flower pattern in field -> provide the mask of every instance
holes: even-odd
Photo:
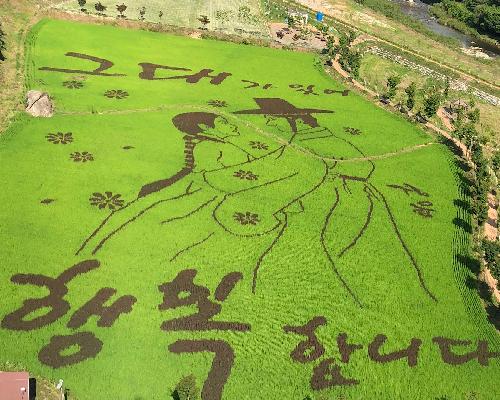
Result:
[[[128,97],[129,95],[130,94],[126,91],[119,89],[112,89],[114,90],[109,90],[104,93],[104,96],[110,98],[120,99],[124,99]]]
[[[207,104],[214,107],[224,108],[228,106],[227,102],[222,100],[209,100]]]
[[[72,133],[65,133],[60,132],[56,133],[51,133],[46,136],[47,141],[48,141],[54,144],[61,144],[65,145],[73,142],[73,138]]]
[[[88,152],[84,151],[85,152],[75,152],[70,155],[70,158],[75,162],[82,162],[84,163],[90,161],[94,161],[94,158],[92,154]]]
[[[84,86],[83,82],[76,80],[71,80],[63,82],[63,86],[69,89],[80,89]]]
[[[120,208],[124,205],[124,201],[125,200],[121,199],[121,194],[114,194],[111,192],[107,192],[103,193],[95,192],[89,200],[91,205],[97,207],[100,209],[110,208],[108,209],[115,210]]]
[[[356,128],[348,127],[344,127],[344,130],[345,132],[354,136],[357,136],[361,134],[361,130]]]
[[[237,170],[239,171],[235,171],[233,177],[238,178],[242,180],[246,179],[247,180],[258,180],[258,175],[256,175],[251,171]]]
[[[235,220],[236,221],[240,223],[242,225],[256,225],[260,222],[258,214],[252,213],[248,211],[244,212],[235,212],[233,216]]]
[[[269,148],[270,147],[266,144],[259,141],[250,141],[250,145],[253,149],[264,150],[268,150]]]

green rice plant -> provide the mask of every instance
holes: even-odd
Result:
[[[472,345],[455,349],[459,355],[473,350],[479,339],[487,342],[492,353],[500,350],[498,335],[489,324],[474,285],[470,248],[469,189],[449,148],[399,116],[377,107],[318,70],[315,55],[102,26],[47,20],[34,28],[29,45],[27,86],[49,92],[57,110],[53,118],[37,119],[21,114],[0,139],[0,160],[3,180],[0,195],[0,241],[2,248],[0,327],[0,362],[23,363],[33,374],[63,381],[79,399],[164,399],[186,375],[195,377],[203,399],[295,399],[344,396],[351,399],[432,399],[446,394],[454,399],[474,391],[482,398],[498,398],[499,361],[491,356],[487,367],[474,360],[456,366],[444,361],[439,346],[446,339],[469,340]],[[410,342],[418,350],[399,360],[388,360],[384,355],[407,348]],[[345,380],[338,384],[335,366]]]

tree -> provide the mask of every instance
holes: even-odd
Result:
[[[467,114],[468,119],[473,123],[475,123],[479,122],[480,116],[480,110],[477,108],[475,108]]]
[[[197,386],[196,382],[196,378],[193,374],[183,377],[176,386],[174,390],[173,395],[174,399],[179,400],[200,400],[200,392]]]
[[[221,22],[222,23],[228,22],[230,20],[231,16],[231,12],[227,10],[217,10],[216,13],[215,18]]]
[[[240,6],[238,10],[238,17],[240,21],[243,21],[248,22],[251,18],[251,9],[247,6]]]
[[[125,4],[120,4],[122,5],[116,5],[116,8],[117,10],[120,14],[120,18],[125,18],[124,12],[126,11],[127,7]]]
[[[319,29],[320,31],[323,35],[327,35],[329,31],[329,26],[326,24],[322,24]]]
[[[492,162],[492,166],[496,174],[499,175],[500,173],[500,151],[498,151],[493,154],[491,162]]]
[[[206,27],[210,22],[209,18],[205,15],[201,15],[198,19],[202,24],[203,25],[202,29],[207,29]]]
[[[95,8],[99,15],[104,15],[104,11],[108,8],[105,6],[100,2],[99,2],[95,4]]]
[[[395,75],[393,75],[387,78],[387,86],[388,90],[386,96],[389,99],[393,99],[396,94],[397,87],[401,80],[400,76]]]
[[[356,78],[359,77],[359,69],[361,65],[361,61],[362,57],[361,53],[349,50],[347,57],[347,63],[349,66],[350,72],[352,76]]]
[[[423,105],[424,107],[423,111],[425,116],[429,118],[435,115],[441,103],[441,95],[438,91],[433,91],[429,93],[424,97]]]
[[[500,262],[500,242],[495,241],[491,241],[484,239],[482,242],[482,246],[485,256],[485,260],[489,266],[494,267],[491,269],[496,269],[496,267]]]
[[[450,85],[450,81],[449,77],[446,77],[446,79],[443,94],[445,99],[448,99],[449,95]]]
[[[139,19],[143,21],[144,21],[146,12],[146,7],[144,6],[139,9]]]
[[[78,3],[82,12],[86,12],[85,6],[86,4],[86,0],[78,0]]]
[[[407,96],[406,107],[407,105],[408,110],[412,110],[414,108],[415,104],[416,90],[416,86],[415,82],[411,82],[409,86],[405,89]]]
[[[5,59],[5,54],[4,54],[6,49],[5,34],[3,31],[2,26],[0,21],[0,61],[4,61]]]
[[[465,119],[465,110],[463,107],[459,107],[456,111],[456,118],[454,122],[455,128],[457,128],[461,127]]]

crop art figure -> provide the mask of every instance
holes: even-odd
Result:
[[[317,115],[331,115],[334,111],[322,109],[300,108],[280,98],[256,98],[257,108],[233,112],[236,116],[264,117],[268,134],[258,136],[232,122],[234,117],[207,112],[185,112],[173,117],[172,124],[179,133],[184,144],[184,162],[177,172],[143,184],[138,190],[136,198],[110,213],[82,244],[77,254],[86,251],[96,254],[106,243],[122,231],[139,222],[143,216],[159,206],[167,215],[160,223],[164,225],[187,218],[205,209],[211,210],[212,223],[205,232],[200,233],[200,240],[180,250],[170,261],[188,253],[194,247],[216,239],[220,235],[230,235],[236,238],[267,238],[267,246],[254,260],[252,268],[252,293],[256,292],[260,267],[275,248],[289,226],[291,215],[305,212],[303,201],[318,190],[328,193],[330,205],[321,223],[319,240],[326,261],[330,266],[335,277],[355,304],[362,307],[362,302],[341,272],[342,258],[355,247],[369,226],[375,209],[381,209],[418,281],[424,293],[433,300],[437,300],[426,286],[420,267],[403,238],[393,214],[383,194],[370,180],[376,165],[355,145],[319,124]],[[352,223],[360,228],[354,235],[342,234],[342,227],[336,227],[336,212],[343,208],[346,213],[353,201],[366,203],[366,214]],[[350,164],[343,159],[356,159],[354,171]],[[194,208],[185,202],[188,198],[198,204]],[[172,210],[180,209],[185,208],[183,214]],[[260,197],[266,201],[256,201]]]

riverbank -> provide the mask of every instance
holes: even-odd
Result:
[[[399,6],[401,11],[408,16],[421,22],[426,28],[439,35],[451,38],[459,43],[460,48],[467,49],[479,47],[483,53],[492,58],[497,57],[500,53],[500,48],[497,42],[488,36],[481,35],[475,30],[464,24],[459,27],[452,24],[446,23],[450,18],[443,14],[442,9],[437,2],[433,5],[421,0],[412,0],[411,2],[406,0],[390,0]],[[441,21],[433,14],[432,10],[438,8],[438,14],[445,20]]]
[[[441,3],[435,3],[429,7],[429,14],[437,18],[437,19],[440,24],[444,25],[471,37],[476,40],[476,44],[480,47],[484,47],[495,52],[498,56],[500,53],[500,45],[499,41],[490,36],[481,33],[475,28],[449,14]]]

